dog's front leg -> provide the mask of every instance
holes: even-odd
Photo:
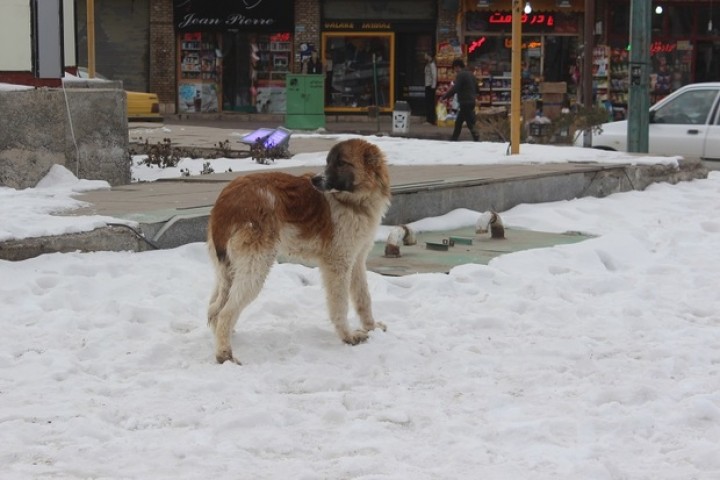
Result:
[[[386,332],[387,327],[383,323],[374,321],[372,310],[372,302],[367,281],[366,266],[366,261],[367,253],[361,253],[358,257],[353,267],[350,287],[351,297],[357,313],[360,318],[365,331],[370,331],[378,328]]]
[[[323,264],[320,268],[323,279],[326,295],[327,304],[330,318],[340,338],[346,343],[353,345],[366,341],[368,337],[367,330],[362,329],[353,331],[350,330],[347,318],[349,307],[351,276],[350,266],[346,264],[340,265],[335,265]]]

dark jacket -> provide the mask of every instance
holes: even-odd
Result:
[[[443,98],[448,98],[457,93],[459,104],[475,104],[475,100],[478,93],[477,81],[473,73],[465,69],[457,73],[453,86],[443,95]]]

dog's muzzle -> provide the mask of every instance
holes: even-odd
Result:
[[[327,190],[327,186],[326,177],[322,174],[318,174],[311,178],[311,182],[314,187],[318,190],[322,192],[326,191]]]

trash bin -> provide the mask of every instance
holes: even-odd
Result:
[[[542,112],[539,112],[533,119],[528,122],[528,126],[529,140],[541,143],[547,143],[551,132],[552,123],[550,119],[542,114]]]
[[[407,101],[396,101],[395,103],[392,120],[392,133],[409,133],[410,115],[410,107]]]

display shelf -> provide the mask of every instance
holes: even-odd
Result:
[[[606,45],[598,45],[593,50],[592,72],[593,78],[593,87],[596,97],[596,101],[601,102],[606,101],[610,99],[610,87],[611,83],[610,72],[610,47]]]
[[[512,87],[511,89],[512,79],[510,76],[504,75],[492,76],[494,75],[475,75],[480,87],[479,89],[478,102],[481,107],[503,106],[510,105],[511,95]]]
[[[186,34],[186,38],[182,39],[179,46],[180,60],[180,80],[205,80],[214,82],[218,81],[217,74],[218,70],[217,66],[218,60],[216,54],[218,45],[216,38],[203,38],[202,34],[196,33]]]
[[[629,85],[629,68],[628,59],[629,53],[627,49],[621,48],[613,48],[611,52],[610,79],[610,92],[609,97],[613,110],[612,114],[614,120],[624,120],[627,116],[628,89]]]
[[[436,55],[437,77],[436,99],[438,104],[443,104],[445,109],[449,115],[452,111],[452,97],[441,101],[440,97],[450,89],[455,78],[455,73],[452,64],[454,60],[459,59],[467,64],[467,57],[465,54],[464,46],[448,42],[444,42],[439,45]],[[438,125],[449,124],[454,117],[450,116],[445,121],[438,116]]]
[[[177,75],[178,81],[178,109],[179,113],[194,112],[219,112],[219,100],[221,93],[221,85],[220,70],[221,60],[218,56],[221,39],[216,33],[188,32],[180,35],[178,39],[177,50],[179,58]]]

